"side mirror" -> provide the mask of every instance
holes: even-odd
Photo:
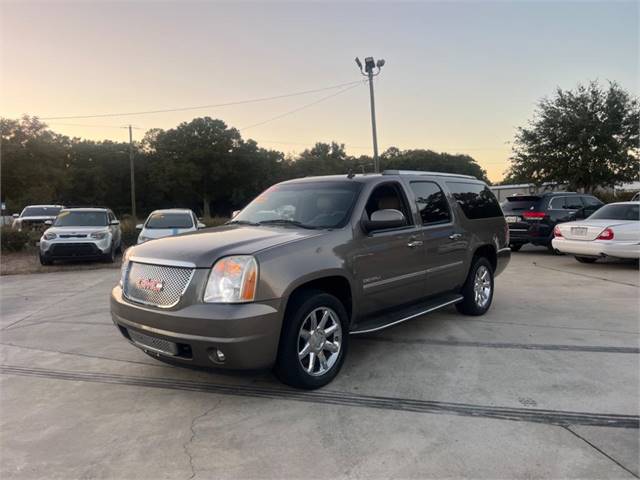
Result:
[[[398,228],[407,225],[407,221],[403,213],[394,209],[383,209],[373,212],[369,220],[363,219],[361,223],[365,232],[369,233],[373,231],[394,228]]]
[[[138,230],[142,230],[143,228],[143,224],[137,224],[135,228]]]
[[[18,213],[14,213],[13,215],[12,213],[12,218],[19,218],[19,214]]]
[[[45,220],[44,223],[45,225],[50,226],[54,223],[53,222],[52,220]]]
[[[118,225],[120,224],[119,220],[114,220],[109,223],[111,225]]]
[[[206,228],[206,225],[204,223],[200,222],[197,223],[197,228],[199,229]]]
[[[231,215],[231,217],[232,219],[236,217],[241,211],[242,210],[234,210]]]

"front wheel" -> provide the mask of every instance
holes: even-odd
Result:
[[[41,254],[39,254],[39,260],[42,266],[49,266],[53,264],[52,260]]]
[[[116,258],[116,248],[115,250],[113,243],[108,253],[104,255],[104,261],[108,263],[114,263]]]
[[[510,247],[511,251],[516,252],[517,252],[522,248],[523,244],[511,244]]]
[[[348,342],[348,318],[344,306],[336,297],[320,291],[313,290],[304,293],[293,299],[285,317],[275,372],[279,379],[285,383],[294,387],[306,389],[315,389],[328,384],[339,372],[347,352]]]
[[[592,257],[576,256],[575,257],[575,258],[578,262],[583,263],[592,263],[596,262],[597,258]]]
[[[490,308],[492,301],[494,289],[494,278],[492,265],[486,258],[481,257],[475,259],[461,292],[463,296],[463,300],[455,305],[457,310],[463,314],[476,316],[483,315]]]

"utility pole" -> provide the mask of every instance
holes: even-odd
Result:
[[[132,215],[135,222],[137,218],[136,213],[135,190],[134,164],[134,156],[132,134],[132,127],[133,126],[129,125],[129,148],[130,170],[131,192],[131,207]]]
[[[379,173],[379,163],[377,135],[374,92],[373,77],[378,75],[385,63],[385,59],[381,59],[376,62],[374,61],[373,57],[366,57],[365,60],[364,70],[362,63],[357,56],[354,60],[360,69],[362,75],[368,77],[370,96],[371,122],[372,126],[373,148],[374,172]],[[374,69],[378,70],[374,73]]]

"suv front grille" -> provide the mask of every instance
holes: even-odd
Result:
[[[164,308],[175,306],[185,292],[194,274],[194,269],[190,268],[146,264],[141,263],[131,262],[128,267],[123,284],[123,294],[132,301]]]

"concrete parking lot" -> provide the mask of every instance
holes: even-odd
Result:
[[[159,363],[128,344],[111,324],[107,300],[120,272],[109,269],[2,277],[1,281],[1,478],[381,478],[639,478],[639,375],[638,270],[636,265],[614,263],[582,265],[570,257],[549,255],[544,249],[525,249],[514,255],[507,271],[498,278],[493,307],[485,317],[460,317],[453,307],[366,337],[352,337],[351,350],[340,376],[328,387],[312,393],[285,388],[267,372],[234,375],[177,368]]]

